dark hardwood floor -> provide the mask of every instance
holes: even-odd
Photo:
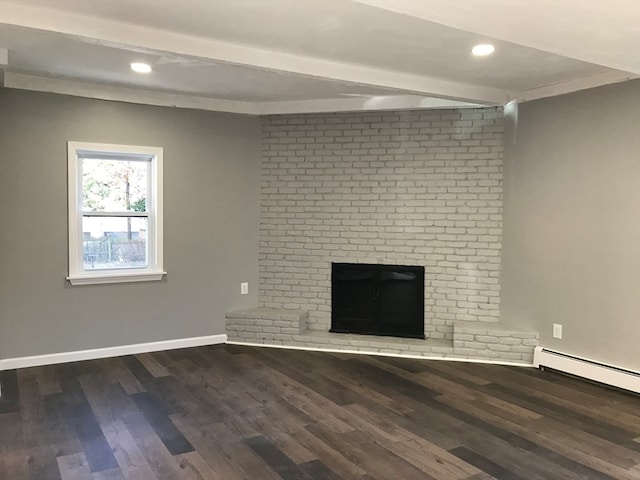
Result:
[[[0,398],[0,478],[4,480],[37,479],[238,479],[272,480],[281,479],[442,480],[533,479],[550,480],[595,479],[640,479],[640,397],[549,372],[526,368],[221,345],[1,372],[3,394]]]

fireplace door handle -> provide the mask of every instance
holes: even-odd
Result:
[[[377,301],[377,300],[379,296],[380,290],[378,286],[376,289],[375,295],[374,293],[373,301]]]

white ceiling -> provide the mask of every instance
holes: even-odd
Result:
[[[640,0],[191,0],[0,0],[0,68],[4,68],[4,86],[136,102],[258,114],[319,111],[364,110],[386,108],[437,108],[479,104],[498,105],[565,93],[640,76]],[[481,59],[470,55],[472,45],[489,42],[496,46],[495,54]],[[155,68],[151,75],[138,75],[128,68],[131,61],[145,61]]]

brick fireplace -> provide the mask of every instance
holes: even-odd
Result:
[[[458,355],[528,361],[538,334],[512,331],[499,325],[502,201],[502,108],[473,109],[285,115],[264,117],[262,127],[262,164],[258,310],[241,314],[231,312],[226,323],[230,340],[304,346],[329,345],[336,348],[369,349],[382,352],[417,352],[421,355]],[[430,340],[341,338],[328,333],[331,322],[331,265],[335,262],[424,266],[424,332]],[[453,352],[457,341],[459,353]],[[487,345],[498,346],[488,351]]]

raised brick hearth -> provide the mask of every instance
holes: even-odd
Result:
[[[453,341],[430,339],[426,340],[403,338],[330,333],[326,331],[306,329],[307,312],[297,310],[290,310],[257,308],[228,312],[226,316],[226,330],[230,342],[336,350],[346,350],[382,354],[437,358],[451,358],[501,361],[530,364],[533,359],[533,350],[538,344],[538,334],[534,332],[526,332],[510,329],[498,323],[477,324],[473,322],[455,322],[453,326]]]

